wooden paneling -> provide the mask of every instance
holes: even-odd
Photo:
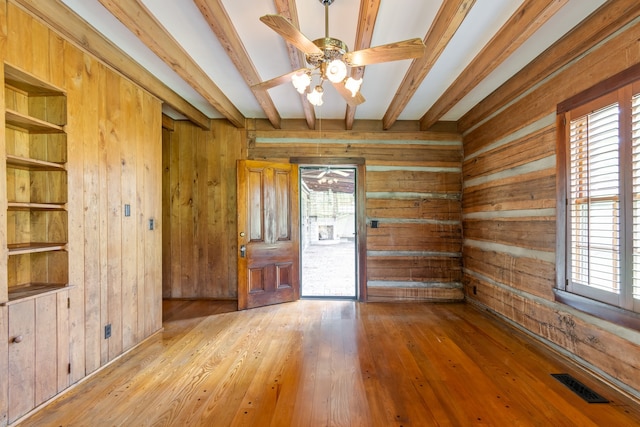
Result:
[[[107,363],[161,328],[161,252],[162,220],[161,209],[162,125],[161,102],[156,98],[70,43],[10,1],[5,19],[0,19],[1,26],[7,21],[6,62],[66,91],[67,99],[66,147],[58,136],[46,135],[30,146],[31,154],[48,161],[67,161],[68,223],[57,220],[55,213],[42,222],[36,213],[29,222],[30,231],[48,230],[40,234],[51,241],[68,227],[69,290],[26,300],[25,305],[32,305],[35,313],[33,357],[25,359],[30,367],[21,372],[7,357],[13,350],[0,348],[0,426],[7,423],[8,401],[12,401],[10,417],[48,399]],[[21,302],[0,309],[1,341],[9,330],[16,334],[24,326],[18,315],[9,313]],[[16,262],[10,267],[0,263],[0,301],[6,300],[6,277],[26,277],[31,273],[23,271],[27,262]],[[20,388],[10,391],[13,380],[6,379],[7,369],[18,376],[34,374],[35,382],[27,398],[22,399]],[[1,200],[16,196],[17,180],[30,179],[17,173],[0,185]],[[0,226],[0,240],[4,249],[7,231],[17,239],[21,230],[0,213],[8,227]],[[36,117],[40,113],[17,96],[8,101],[19,108],[29,108]],[[49,104],[42,112],[49,121],[64,112]],[[48,260],[32,256],[33,274]],[[58,184],[48,187],[43,196],[62,191]],[[104,326],[112,324],[112,337],[104,339]],[[66,281],[66,273],[51,271],[52,275]],[[21,142],[5,148],[10,152],[20,149]],[[124,216],[124,204],[130,205],[131,216]],[[0,18],[4,17],[4,2],[0,2]],[[154,219],[154,229],[150,230],[149,219]],[[34,152],[38,145],[48,148]],[[68,151],[68,159],[59,156]],[[5,152],[3,137],[0,149]],[[14,216],[23,214],[16,210]]]
[[[162,162],[164,166],[163,214],[164,221],[163,238],[164,257],[163,296],[173,298],[237,298],[237,280],[236,261],[237,253],[236,230],[236,160],[243,157],[243,146],[246,146],[244,130],[239,130],[220,120],[212,121],[212,131],[204,131],[186,122],[176,121],[173,132],[163,131]]]
[[[556,177],[555,134],[557,104],[606,78],[640,62],[638,44],[640,25],[637,21],[616,33],[628,20],[612,11],[637,10],[636,2],[617,0],[609,3],[512,79],[467,114],[463,120],[464,137],[463,186],[463,256],[465,293],[468,300],[488,308],[569,353],[578,361],[636,396],[640,396],[640,369],[637,339],[629,339],[621,327],[596,319],[555,301],[556,271],[556,249],[562,246],[563,236],[557,236],[556,221],[562,221],[563,205],[557,205],[556,186],[560,177]],[[579,51],[585,54],[570,64],[560,63],[575,57]]]

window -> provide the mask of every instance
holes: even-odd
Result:
[[[564,287],[566,291],[631,311],[640,312],[640,81],[624,83],[613,90],[608,83],[609,92],[593,99],[594,90],[589,91],[589,100],[580,104],[573,99],[558,108],[564,141],[558,147],[564,151],[559,159],[565,159],[565,165],[560,170],[566,183],[566,210],[564,230],[566,235],[564,279]]]

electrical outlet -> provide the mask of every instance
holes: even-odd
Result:
[[[125,217],[129,217],[131,214],[130,204],[125,204],[124,207],[124,215]]]
[[[104,333],[105,339],[109,339],[111,337],[112,329],[111,330],[112,325],[111,324],[107,324],[104,329]]]

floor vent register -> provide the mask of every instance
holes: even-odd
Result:
[[[587,402],[590,403],[609,403],[609,401],[580,382],[569,374],[564,373],[560,374],[550,374],[555,378],[579,396]]]

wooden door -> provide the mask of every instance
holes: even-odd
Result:
[[[247,160],[239,160],[237,168],[238,182],[238,310],[292,301],[299,299],[299,240],[298,169],[296,165]]]

